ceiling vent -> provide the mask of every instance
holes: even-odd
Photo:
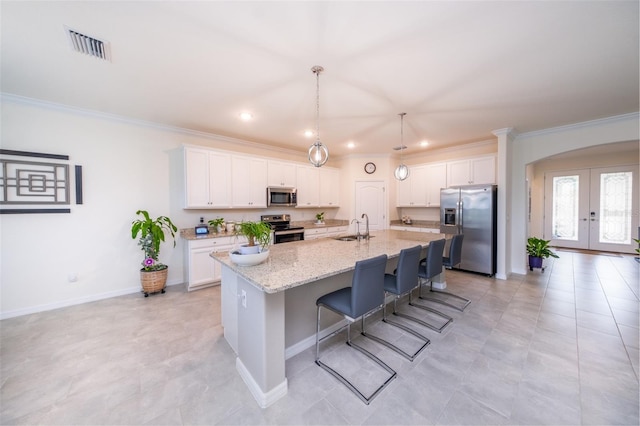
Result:
[[[109,43],[81,33],[67,27],[65,26],[72,48],[76,51],[90,56],[108,61],[110,61],[110,49]]]

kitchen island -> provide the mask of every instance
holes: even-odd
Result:
[[[230,260],[228,253],[211,253],[211,257],[222,264],[221,296],[222,300],[222,321],[225,337],[237,355],[235,366],[261,407],[266,407],[287,393],[287,381],[285,373],[285,360],[315,344],[316,299],[327,293],[350,285],[356,262],[383,254],[388,256],[387,272],[392,272],[397,263],[397,257],[402,249],[420,244],[425,249],[432,240],[444,238],[442,234],[421,233],[388,230],[371,232],[371,240],[341,241],[331,238],[297,242],[270,246],[269,258],[261,264],[249,267],[238,266]],[[322,335],[326,335],[345,323],[338,315],[326,317],[321,325]],[[442,273],[435,281],[444,281]]]

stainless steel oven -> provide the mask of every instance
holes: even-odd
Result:
[[[274,231],[274,244],[277,244],[304,240],[304,227],[292,227],[290,224],[290,215],[286,214],[282,214],[280,215],[265,215],[261,216],[261,221],[268,223]]]

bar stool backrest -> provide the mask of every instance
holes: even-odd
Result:
[[[384,277],[387,260],[387,254],[356,262],[352,283],[351,305],[353,317],[356,318],[378,307],[384,303]]]
[[[443,254],[446,241],[444,238],[439,240],[430,241],[427,251],[424,274],[424,278],[428,280],[434,277],[442,272],[443,266]]]
[[[401,250],[399,257],[396,273],[396,282],[397,294],[403,294],[418,286],[419,278],[418,276],[420,256],[422,248],[419,244],[417,246],[410,248]]]
[[[461,252],[464,235],[462,234],[458,234],[453,236],[450,246],[449,256],[443,259],[443,264],[449,267],[453,267],[461,263]]]

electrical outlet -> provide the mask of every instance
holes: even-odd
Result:
[[[248,307],[247,306],[247,295],[245,290],[242,290],[241,293],[241,303],[244,308]]]
[[[72,272],[68,274],[68,282],[77,282],[78,278],[78,274],[76,272]]]

